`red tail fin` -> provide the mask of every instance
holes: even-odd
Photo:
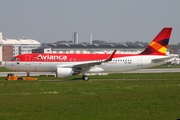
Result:
[[[147,47],[142,53],[139,54],[146,55],[165,55],[167,50],[170,37],[172,29],[173,28],[163,28],[160,32]]]

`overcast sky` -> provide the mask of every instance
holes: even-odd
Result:
[[[170,44],[175,44],[180,42],[180,0],[0,0],[0,31],[4,33],[4,38],[12,38],[16,39],[21,38],[24,36],[28,38],[34,39],[42,43],[53,42],[64,40],[72,40],[72,32],[78,32],[79,36],[79,42],[89,42],[89,33],[93,33],[93,40],[102,40],[116,42],[125,42],[130,41],[134,42],[137,41],[150,42],[157,34],[163,27],[173,27],[172,35],[170,40]]]

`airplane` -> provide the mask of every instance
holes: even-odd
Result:
[[[167,61],[173,58],[171,57],[173,56],[166,56],[166,53],[172,29],[171,27],[164,27],[159,33],[149,44],[144,51],[138,54],[116,54],[116,50],[114,50],[112,54],[68,54],[40,53],[22,54],[14,57],[9,61],[5,61],[5,67],[8,69],[18,71],[22,71],[27,72],[27,76],[29,76],[30,72],[54,72],[56,73],[56,77],[63,78],[64,78],[79,74],[82,74],[82,79],[85,80],[89,80],[89,77],[85,74],[88,73],[119,73],[127,71],[137,70],[138,69],[147,68],[163,64]]]

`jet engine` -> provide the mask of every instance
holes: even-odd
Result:
[[[79,74],[79,71],[77,71],[72,68],[57,68],[57,72],[56,73],[57,77],[62,78],[70,77],[70,76]]]

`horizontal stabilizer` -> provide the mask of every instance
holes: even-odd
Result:
[[[154,59],[152,59],[152,62],[156,63],[161,62],[167,61],[175,57],[172,56],[168,56],[166,57]]]

